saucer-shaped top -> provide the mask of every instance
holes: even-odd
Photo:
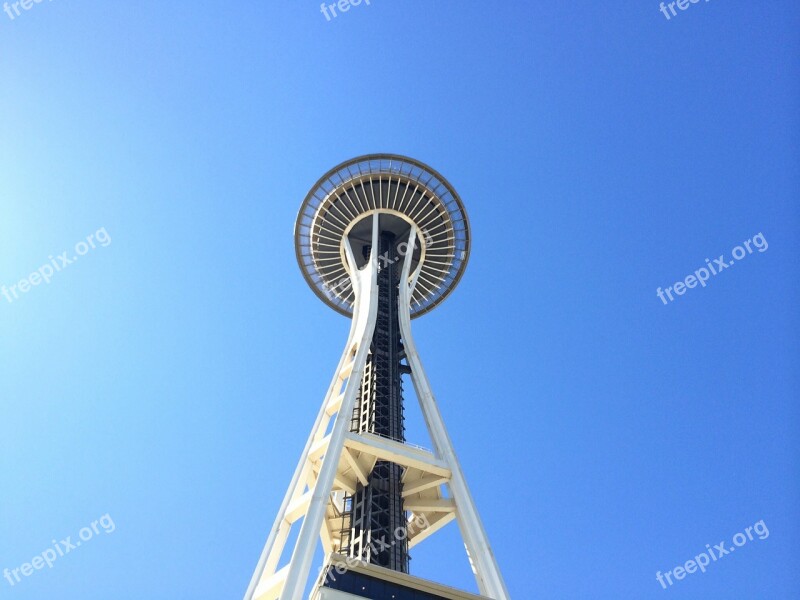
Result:
[[[379,257],[379,265],[397,261],[410,252],[414,268],[421,262],[422,266],[411,301],[411,318],[432,310],[455,288],[466,267],[470,248],[469,222],[462,203],[454,188],[436,171],[414,159],[392,154],[374,154],[354,158],[333,168],[318,181],[307,195],[299,211],[295,226],[295,247],[297,260],[306,281],[323,301],[341,314],[352,315],[355,297],[346,272],[343,240],[346,235],[359,258],[369,254],[371,214],[380,213],[380,230],[398,243]],[[413,249],[404,244],[412,226],[416,227],[418,240]]]

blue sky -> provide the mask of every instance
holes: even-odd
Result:
[[[0,568],[14,569],[108,513],[116,525],[13,586],[0,578],[0,599],[241,598],[345,342],[348,324],[309,291],[295,263],[292,234],[296,210],[317,178],[340,161],[369,152],[398,152],[425,161],[449,179],[463,198],[473,229],[472,257],[459,288],[441,307],[413,323],[419,349],[513,598],[795,598],[800,532],[798,356],[799,7],[793,2],[700,1],[667,20],[655,2],[409,2],[373,0],[327,22],[316,2],[109,2],[53,0],[0,22],[0,285],[12,286],[104,227],[109,239],[11,302],[0,296]],[[413,553],[412,572],[463,588],[474,589],[454,524]],[[664,590],[654,578],[762,519],[770,532]],[[769,244],[664,305],[656,294],[761,232]],[[411,442],[427,443],[409,407]]]

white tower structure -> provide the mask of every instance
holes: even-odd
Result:
[[[348,339],[247,591],[244,600],[301,600],[312,576],[312,560],[320,542],[326,563],[311,593],[313,599],[393,598],[510,599],[417,351],[411,332],[411,320],[433,309],[456,287],[465,269],[470,251],[470,231],[466,213],[457,192],[438,172],[415,160],[397,155],[377,154],[354,158],[330,170],[314,185],[302,204],[295,226],[295,246],[299,266],[312,289],[328,306],[352,319]],[[408,575],[408,551],[453,520],[457,522],[481,596],[461,592]],[[433,452],[405,442],[401,376],[410,376],[433,447]]]

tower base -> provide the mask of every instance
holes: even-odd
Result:
[[[315,587],[310,596],[310,600],[385,600],[389,599],[400,600],[489,600],[485,597],[469,593],[396,571],[359,561],[337,554],[332,554]]]

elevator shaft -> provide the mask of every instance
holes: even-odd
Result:
[[[378,251],[372,254],[372,259],[378,262],[378,301],[376,325],[351,422],[351,431],[359,433],[371,433],[401,442],[405,441],[401,374],[404,370],[401,361],[404,357],[398,318],[398,287],[402,261],[396,258],[395,236],[388,232],[380,232]],[[408,546],[405,538],[406,516],[403,506],[402,489],[402,470],[399,465],[385,461],[377,461],[366,485],[359,484],[354,495],[345,495],[342,551],[345,555],[357,557],[370,563],[406,573],[408,572]]]

